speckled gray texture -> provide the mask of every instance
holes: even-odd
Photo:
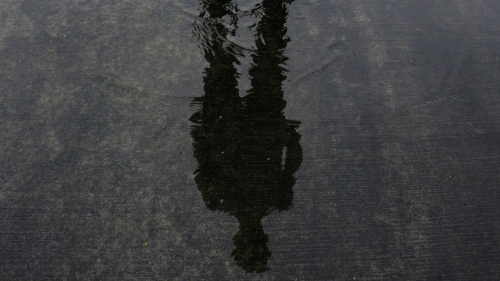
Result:
[[[238,230],[238,221],[230,214],[208,210],[194,178],[199,164],[193,155],[192,118],[198,108],[191,101],[204,95],[204,68],[208,67],[198,37],[192,34],[201,9],[200,1],[0,0],[0,280],[500,280],[500,2],[491,0],[401,1],[379,0],[295,1],[288,6],[286,60],[287,77],[283,85],[286,118],[302,122],[298,128],[303,161],[294,175],[293,206],[284,212],[273,212],[261,221],[268,237],[269,271],[248,274],[233,261],[233,236]],[[254,38],[246,29],[254,19],[242,18],[239,34],[230,39],[244,49],[252,49]],[[236,67],[241,74],[239,87],[242,91],[251,87],[248,71],[252,64],[251,56],[244,55]],[[241,10],[249,10],[260,1],[237,1]]]

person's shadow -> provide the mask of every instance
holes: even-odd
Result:
[[[282,82],[286,79],[284,65],[287,59],[283,54],[289,40],[286,36],[287,5],[292,1],[264,0],[252,11],[252,15],[260,17],[255,36],[256,50],[251,52],[253,62],[250,68],[251,88],[246,96],[240,97],[237,87],[239,75],[234,65],[239,63],[240,49],[227,40],[227,36],[237,29],[238,14],[234,5],[229,1],[206,0],[202,2],[203,10],[196,33],[201,39],[205,57],[209,64],[204,73],[204,95],[193,100],[193,104],[198,105],[200,109],[191,117],[194,154],[199,166],[195,173],[195,181],[206,205],[210,210],[226,212],[237,218],[239,222],[239,229],[233,238],[235,249],[232,253],[237,264],[247,272],[262,272],[268,269],[267,263],[271,254],[267,246],[268,238],[264,232],[261,219],[275,210],[282,211],[289,209],[292,205],[295,180],[294,174],[298,169],[302,161],[302,150],[299,143],[300,135],[296,130],[301,122],[287,120],[283,113],[286,103],[283,98]],[[223,23],[227,19],[231,24]]]

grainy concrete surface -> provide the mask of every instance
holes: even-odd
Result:
[[[500,2],[491,0],[398,1],[324,0],[289,1],[276,8],[273,1],[233,1],[239,5],[220,9],[226,1],[0,0],[0,280],[500,280]]]

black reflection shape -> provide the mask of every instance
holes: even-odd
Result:
[[[286,35],[287,4],[291,2],[265,0],[252,11],[253,15],[261,18],[256,28],[256,51],[252,53],[253,63],[249,71],[252,88],[245,97],[240,97],[237,87],[238,73],[234,65],[239,63],[238,57],[242,54],[241,49],[228,41],[226,37],[237,29],[238,11],[231,1],[202,1],[203,11],[196,33],[202,41],[205,57],[210,66],[205,69],[204,82],[204,96],[194,99],[193,103],[200,105],[200,110],[189,119],[193,122],[191,135],[194,141],[194,155],[199,164],[195,179],[206,205],[210,210],[227,212],[239,220],[239,230],[233,237],[235,248],[232,254],[237,264],[247,272],[262,272],[268,269],[267,262],[271,254],[267,246],[268,237],[264,232],[261,221],[263,217],[275,210],[283,211],[292,207],[294,176],[302,161],[302,150],[299,143],[300,137],[296,130],[300,122],[285,119],[283,112],[286,104],[283,98],[282,84],[285,78],[283,65],[287,59],[283,54],[289,40]]]

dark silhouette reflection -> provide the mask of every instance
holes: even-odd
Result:
[[[302,161],[302,151],[299,143],[300,137],[296,130],[300,122],[287,120],[283,113],[286,103],[283,98],[282,84],[285,78],[283,66],[286,60],[283,53],[289,40],[286,35],[287,4],[291,2],[265,0],[252,11],[253,15],[261,18],[256,27],[256,50],[252,54],[253,63],[249,71],[252,88],[245,97],[240,97],[237,87],[238,73],[234,65],[239,63],[238,56],[242,55],[242,50],[227,40],[227,35],[234,33],[237,27],[238,12],[230,1],[202,1],[203,11],[196,33],[202,41],[205,57],[209,65],[205,70],[204,81],[204,96],[195,99],[193,103],[198,104],[201,109],[190,118],[193,124],[191,133],[194,141],[194,155],[199,164],[195,179],[208,209],[226,212],[236,217],[239,222],[239,230],[233,237],[235,248],[232,254],[238,264],[247,272],[261,272],[268,269],[267,262],[271,254],[267,246],[268,238],[263,229],[261,219],[274,210],[284,211],[292,207],[294,176]],[[229,24],[223,22],[228,19]]]

